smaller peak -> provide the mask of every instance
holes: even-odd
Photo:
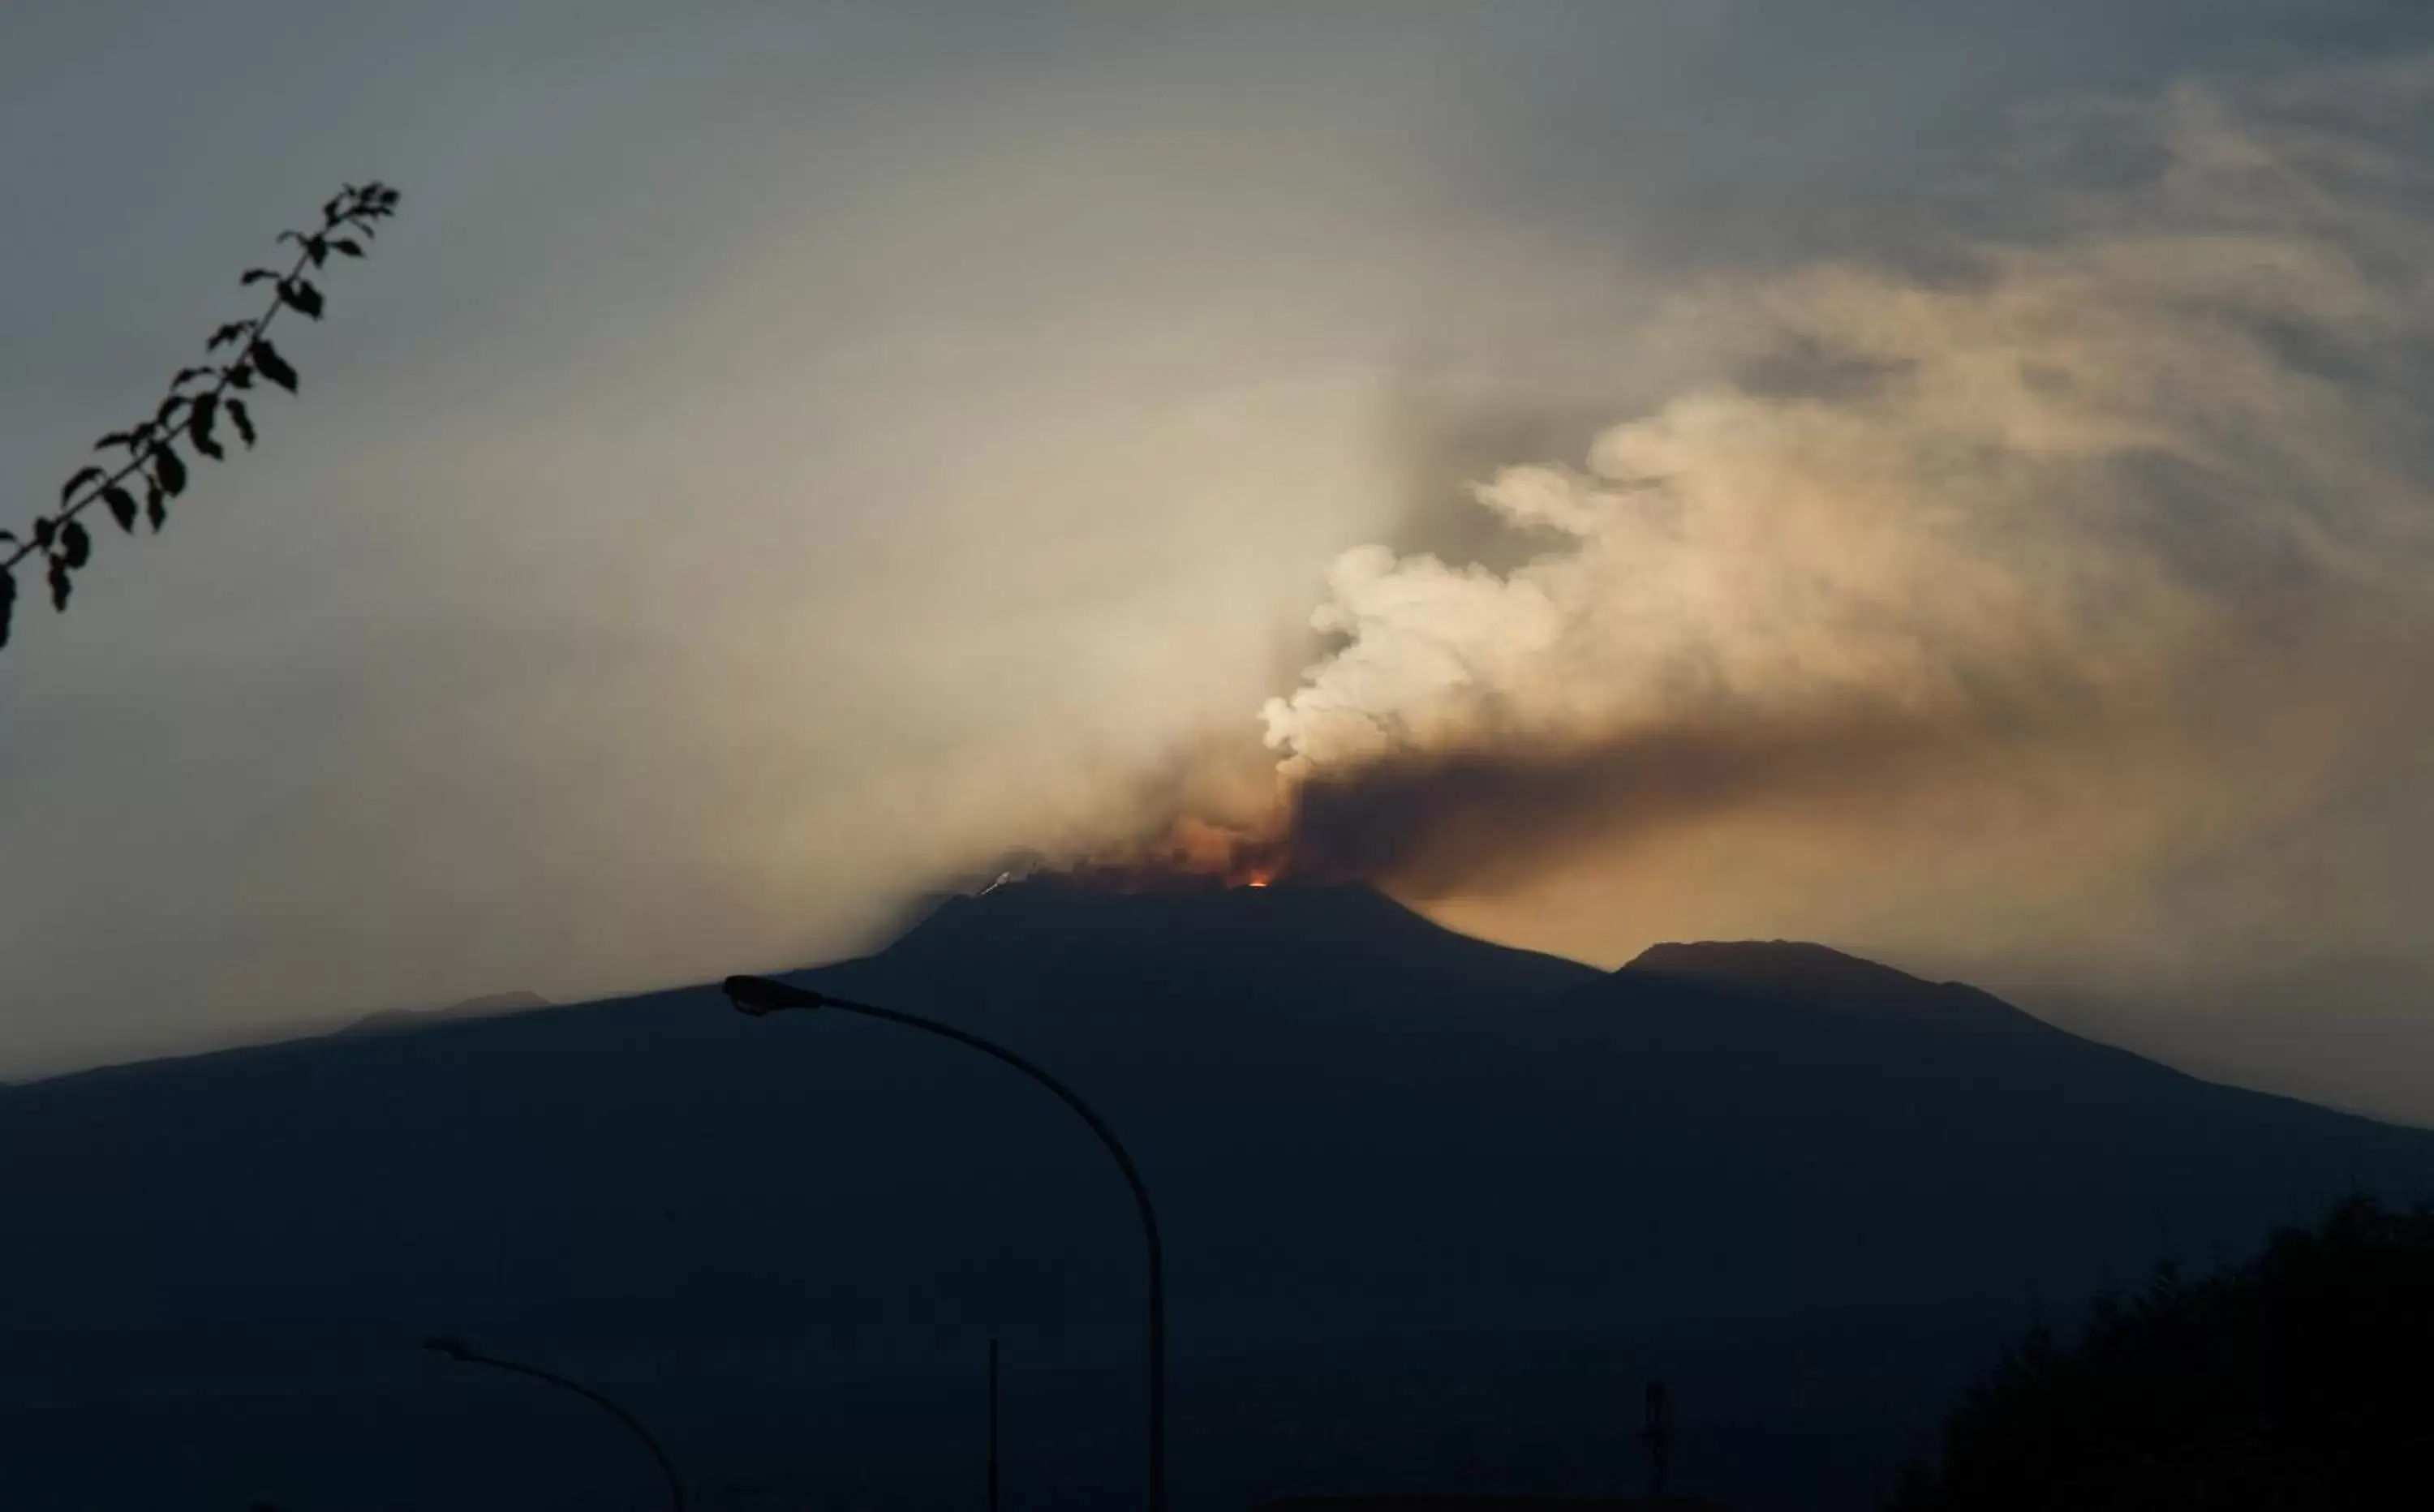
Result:
[[[1931,984],[1894,969],[1815,943],[1780,940],[1671,942],[1653,944],[1620,969],[1626,971],[1713,981],[1720,984],[1757,987],[1796,985],[1810,991],[1828,985],[1882,988],[1895,986],[1922,988]]]
[[[1938,983],[1810,942],[1774,941],[1670,943],[1650,946],[1616,975],[1675,980],[1815,1011],[1847,1021],[1977,1027],[2042,1025],[2032,1017],[1994,997],[1957,983]]]

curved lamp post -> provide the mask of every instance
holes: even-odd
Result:
[[[674,1512],[687,1512],[688,1503],[676,1470],[659,1442],[633,1415],[603,1395],[576,1382],[542,1368],[484,1354],[475,1350],[468,1340],[454,1336],[435,1336],[424,1340],[423,1348],[462,1363],[484,1366],[533,1378],[581,1396],[615,1417],[645,1446],[665,1479]]]
[[[1135,1163],[1107,1122],[1074,1091],[1041,1067],[1015,1052],[958,1028],[902,1011],[848,1000],[767,978],[737,975],[725,979],[724,992],[737,1011],[760,1018],[780,1011],[828,1009],[902,1025],[965,1045],[1017,1069],[1054,1094],[1088,1125],[1115,1161],[1134,1198],[1142,1230],[1147,1260],[1147,1375],[1149,1510],[1164,1512],[1166,1487],[1166,1325],[1162,1249],[1153,1202]]]

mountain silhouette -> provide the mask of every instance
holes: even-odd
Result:
[[[436,1009],[386,1009],[352,1020],[332,1032],[342,1035],[384,1033],[427,1026],[443,1021],[544,1009],[553,1006],[548,999],[531,992],[512,991],[481,995]]]
[[[1360,886],[1112,892],[1045,877],[946,901],[883,951],[792,979],[953,1022],[1051,1066],[1123,1131],[1160,1204],[1174,1300],[1175,1506],[1237,1508],[1286,1494],[1631,1490],[1640,1383],[1662,1375],[1680,1403],[1674,1486],[1740,1507],[1865,1505],[1931,1436],[1951,1392],[2032,1315],[2141,1282],[2157,1261],[2231,1260],[2352,1186],[2409,1193],[2434,1164],[2434,1136],[2201,1080],[2049,1027],[1989,996],[1798,943],[1660,945],[1613,974],[1459,936]],[[611,1385],[688,1463],[780,1494],[934,1501],[968,1494],[980,1343],[1006,1339],[1008,1493],[1075,1508],[1132,1504],[1137,1472],[1140,1240],[1122,1183],[1088,1132],[1040,1090],[980,1056],[891,1026],[813,1012],[747,1021],[704,987],[107,1069],[0,1091],[0,1201],[17,1238],[0,1253],[0,1454],[13,1465],[11,1506],[111,1508],[268,1498],[317,1506],[516,1505],[632,1492],[631,1468],[586,1419],[416,1356],[424,1334],[458,1331]]]

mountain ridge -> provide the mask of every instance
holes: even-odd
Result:
[[[1810,942],[1745,940],[1659,943],[1646,948],[1617,973],[1678,981],[1745,995],[1772,996],[1881,1025],[2024,1036],[2053,1035],[2094,1045],[2106,1043],[2065,1029],[1968,982],[1930,979],[1861,957]]]
[[[528,991],[516,990],[482,994],[433,1009],[394,1008],[376,1011],[326,1032],[334,1037],[401,1032],[462,1019],[544,1010],[557,1006],[547,998]]]
[[[1950,1393],[2041,1297],[2061,1304],[2169,1260],[2238,1253],[2357,1182],[2396,1192],[2434,1166],[2434,1136],[2200,1080],[2036,1022],[1993,999],[1811,947],[1676,946],[1612,973],[1459,936],[1361,889],[1102,894],[1049,886],[972,898],[877,953],[789,976],[987,1036],[1052,1069],[1118,1128],[1156,1197],[1166,1246],[1178,1389],[1178,1512],[1397,1474],[1456,1436],[1555,1453],[1481,1403],[1528,1401],[1531,1419],[1606,1433],[1616,1370],[1664,1374],[1730,1442],[1684,1452],[1702,1484],[1742,1509],[1872,1505],[1874,1466],[1921,1447]],[[303,1423],[333,1460],[398,1465],[396,1499],[480,1507],[460,1487],[415,1489],[386,1435],[464,1388],[414,1353],[423,1334],[456,1332],[570,1366],[698,1453],[765,1419],[808,1473],[902,1474],[969,1396],[964,1344],[1002,1337],[1030,1383],[1071,1382],[1057,1407],[1029,1397],[1022,1437],[1065,1469],[1025,1482],[1076,1511],[1121,1504],[1138,1382],[1140,1233],[1123,1181],[1069,1111],[1000,1063],[900,1027],[831,1012],[745,1019],[708,986],[83,1073],[0,1096],[0,1147],[43,1154],[0,1164],[0,1206],[33,1241],[0,1252],[0,1434],[13,1445],[12,1510],[129,1512],[227,1479],[251,1422]],[[892,1417],[850,1406],[853,1382],[927,1372]],[[1309,1460],[1310,1414],[1346,1427]],[[451,1418],[445,1441],[520,1428]],[[197,1418],[197,1381],[237,1407]]]

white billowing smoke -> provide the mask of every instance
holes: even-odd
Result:
[[[2433,59],[2175,93],[2154,105],[2082,112],[2009,169],[1969,238],[1952,237],[1933,275],[1843,264],[1697,294],[1677,314],[1722,357],[1719,378],[1598,436],[1582,467],[1513,466],[1475,487],[1477,501],[1547,548],[1507,573],[1367,546],[1339,559],[1314,622],[1337,646],[1263,713],[1296,803],[1296,849],[1454,894],[1556,853],[1758,815],[1778,836],[1840,831],[1923,847],[1922,824],[2015,873],[1997,892],[2105,892],[2129,867],[2150,895],[2209,858],[2269,842],[2286,856],[2313,814],[2353,807],[2434,724],[2424,630],[2434,600],[2434,406]],[[1916,913],[1922,900],[1892,890],[1881,911]]]

